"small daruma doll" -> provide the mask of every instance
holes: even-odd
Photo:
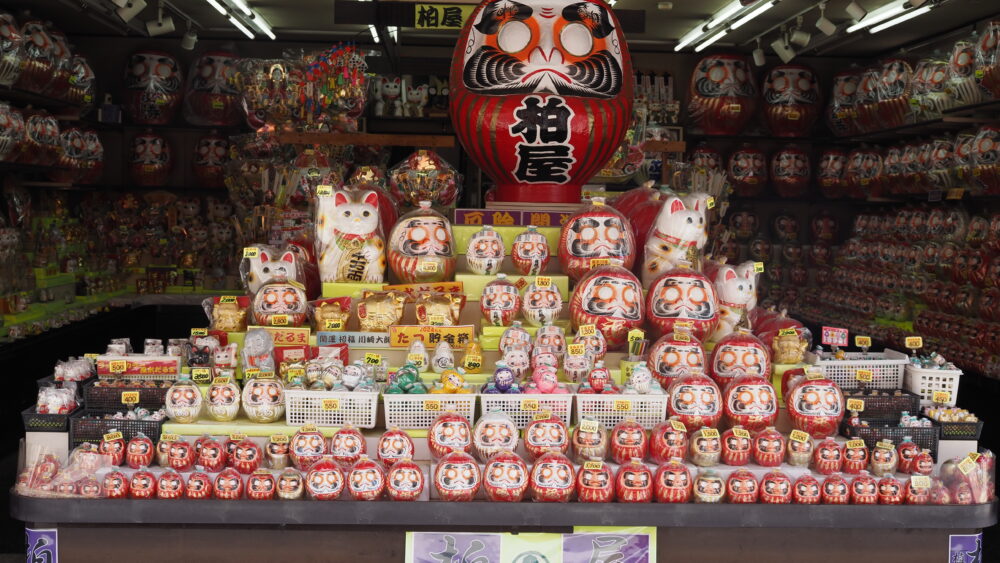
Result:
[[[252,474],[247,480],[246,491],[248,498],[252,500],[272,500],[275,494],[277,485],[277,481],[274,475],[269,471],[265,469],[259,469]]]
[[[413,501],[421,495],[425,486],[423,470],[409,458],[403,458],[394,463],[387,473],[386,480],[386,485],[389,498],[395,501]]]
[[[648,452],[648,440],[644,428],[633,418],[629,417],[619,423],[612,429],[610,445],[612,460],[621,465],[634,458],[644,460]]]
[[[124,461],[126,454],[126,443],[121,432],[114,430],[103,435],[98,447],[98,452],[108,457],[112,466],[120,466]]]
[[[579,502],[594,503],[610,502],[614,500],[615,490],[614,475],[609,465],[600,460],[585,461],[577,472],[576,481],[577,497]]]
[[[194,447],[184,439],[180,439],[171,443],[169,450],[168,459],[169,467],[178,471],[189,471],[193,466],[196,459],[196,453]]]
[[[241,115],[240,94],[233,79],[236,72],[237,55],[226,51],[207,51],[198,57],[192,66],[185,97],[185,118],[191,123],[208,126],[233,126],[238,124]]]
[[[569,502],[575,488],[575,472],[571,461],[563,454],[553,451],[544,454],[535,461],[529,479],[529,487],[532,499],[539,502]]]
[[[822,439],[835,433],[844,415],[844,395],[837,384],[821,375],[812,373],[797,382],[786,396],[786,406],[794,429],[806,432],[816,439]]]
[[[722,416],[721,394],[715,383],[702,373],[693,373],[675,379],[667,389],[668,398],[667,411],[669,417],[675,417],[688,428],[696,428],[700,426],[714,427],[718,424]]]
[[[197,421],[200,415],[203,401],[201,390],[189,377],[181,376],[168,390],[165,401],[166,414],[175,422],[180,423],[192,423]]]
[[[792,483],[789,477],[778,469],[774,469],[763,476],[760,482],[760,499],[762,503],[769,504],[788,504],[792,502]]]
[[[512,502],[520,502],[523,498],[528,485],[528,469],[523,459],[511,450],[504,450],[493,455],[486,464],[484,472],[484,481],[483,486],[488,497],[491,501]]]
[[[751,443],[752,439],[749,431],[745,428],[741,426],[736,426],[723,432],[721,446],[722,449],[721,456],[722,463],[733,466],[739,466],[746,465],[750,460],[752,445]]]
[[[545,452],[554,450],[565,453],[569,450],[569,434],[565,422],[558,416],[550,414],[546,417],[543,413],[536,416],[524,431],[524,446],[531,459],[535,460]]]
[[[277,493],[278,497],[283,500],[296,500],[302,498],[304,491],[304,479],[302,474],[297,470],[293,468],[287,468],[278,476]]]
[[[270,378],[258,377],[251,379],[245,383],[242,393],[242,406],[250,421],[261,424],[275,422],[284,415],[284,387],[281,382],[273,377],[273,371]]]
[[[145,50],[132,53],[125,74],[126,94],[124,108],[134,123],[142,124],[165,125],[172,120],[181,100],[183,79],[181,68],[177,60],[166,52],[151,50]]]
[[[684,458],[688,449],[688,438],[686,425],[676,418],[672,418],[656,425],[650,432],[650,459],[656,463],[664,463],[673,458]]]
[[[306,475],[304,480],[305,488],[311,498],[322,501],[335,500],[340,496],[345,485],[345,477],[339,464],[329,456],[324,456],[321,460],[313,464]]]
[[[608,432],[598,420],[583,418],[573,431],[571,441],[574,459],[579,463],[596,459],[603,460],[607,454],[609,439]]]
[[[154,457],[154,443],[144,434],[139,432],[129,441],[126,447],[125,461],[130,468],[135,469],[142,467],[147,467],[151,465]]]
[[[466,261],[471,272],[478,275],[497,275],[503,263],[505,250],[504,243],[501,235],[489,225],[484,225],[481,230],[472,235],[469,240],[466,252]]]
[[[664,503],[688,503],[692,493],[692,481],[689,469],[684,465],[678,456],[660,465],[654,477],[654,490],[657,502]]]
[[[842,468],[843,472],[849,474],[858,474],[867,467],[869,458],[869,451],[864,441],[856,438],[848,441],[845,445],[844,454],[844,460]]]
[[[183,477],[175,471],[171,470],[167,470],[160,474],[157,484],[157,499],[173,500],[181,498],[185,490],[185,483]]]
[[[380,462],[384,464],[387,468],[391,468],[396,462],[402,459],[412,459],[415,448],[414,444],[408,433],[401,430],[397,427],[392,427],[381,435],[377,447],[377,457]]]
[[[526,321],[533,326],[542,326],[558,319],[563,307],[563,297],[557,286],[551,283],[551,280],[537,279],[527,286],[522,301],[522,314]]]
[[[514,451],[517,447],[519,435],[517,424],[503,411],[491,411],[480,417],[475,426],[473,433],[473,442],[476,455],[481,461],[486,462],[494,454],[504,450]]]
[[[877,487],[877,480],[866,471],[862,471],[860,474],[853,478],[850,484],[850,496],[851,504],[876,504],[878,500]]]
[[[136,470],[132,475],[128,488],[129,499],[150,499],[155,497],[157,488],[157,480],[153,473],[144,469]]]
[[[729,502],[741,504],[756,503],[759,497],[760,491],[759,483],[753,473],[746,469],[738,469],[730,474],[726,482],[726,491]]]
[[[631,270],[636,256],[636,248],[631,226],[628,219],[613,207],[604,204],[604,198],[593,198],[590,206],[570,218],[562,227],[558,252],[563,271],[574,281],[578,282],[594,267],[599,264],[592,264],[593,260],[618,260],[626,270]]]
[[[896,472],[898,464],[898,457],[896,449],[892,443],[880,441],[871,452],[869,470],[873,476],[878,477],[891,476]]]
[[[745,329],[741,328],[719,340],[713,350],[709,364],[709,373],[719,386],[723,388],[727,386],[730,381],[739,376],[750,375],[766,378],[770,378],[770,352],[767,346],[758,338]]]
[[[877,485],[878,489],[878,503],[886,505],[897,505],[902,504],[904,499],[903,492],[903,485],[896,479],[890,475],[879,480]]]
[[[344,465],[348,466],[354,463],[363,455],[367,453],[366,441],[363,435],[354,427],[349,423],[347,423],[335,433],[331,440],[330,453],[335,461]]]
[[[653,493],[653,475],[650,469],[637,458],[633,458],[620,466],[616,475],[616,494],[618,502],[631,503],[647,503],[652,501]]]
[[[850,487],[847,481],[839,474],[834,474],[827,477],[822,483],[820,491],[820,496],[823,504],[848,504],[850,497]]]
[[[468,420],[462,416],[452,412],[448,412],[440,415],[434,420],[427,434],[428,444],[431,454],[435,459],[440,458],[456,449],[466,452],[470,452],[472,448],[472,432]]]
[[[793,431],[789,436],[786,454],[786,462],[790,465],[800,467],[807,467],[812,459],[814,448],[811,438],[806,434],[799,431]]]
[[[386,487],[386,475],[382,466],[376,461],[369,459],[366,455],[362,455],[351,467],[347,475],[347,486],[352,497],[356,500],[378,500],[384,492]]]
[[[248,438],[245,438],[237,443],[233,451],[230,456],[230,465],[240,473],[246,475],[251,474],[259,468],[262,462],[263,457],[263,453],[260,447],[252,440]]]
[[[824,475],[828,475],[842,471],[844,451],[842,447],[833,437],[829,437],[816,444],[813,456],[813,469],[819,473]]]
[[[125,498],[129,496],[129,478],[121,471],[115,470],[106,474],[104,478],[103,485],[106,494],[106,498],[113,499]]]
[[[214,379],[208,390],[208,397],[206,409],[208,416],[213,420],[220,422],[226,422],[234,420],[239,413],[240,405],[240,388],[230,377],[219,377]]]
[[[537,227],[529,225],[525,231],[516,236],[513,242],[511,256],[515,268],[523,275],[537,276],[544,271],[550,259],[550,252],[547,238],[537,231]]]
[[[706,276],[690,268],[678,268],[667,272],[655,279],[650,287],[646,302],[647,319],[655,337],[672,332],[676,323],[690,323],[691,335],[700,341],[712,334],[718,321],[718,300],[714,286]]]
[[[494,326],[510,326],[521,307],[521,296],[517,287],[507,279],[505,274],[499,273],[496,279],[486,284],[481,295],[480,302],[481,311],[484,319]]]
[[[785,446],[785,437],[773,427],[768,427],[756,435],[753,441],[753,453],[755,462],[762,467],[775,467],[780,466],[784,458]]]
[[[482,478],[479,465],[471,455],[460,450],[455,450],[444,455],[438,462],[434,474],[434,484],[439,496],[446,501],[470,501],[474,499],[481,485]]]
[[[646,362],[653,376],[663,387],[667,387],[679,377],[697,373],[703,373],[705,364],[705,354],[700,341],[691,335],[686,328],[677,326],[674,331],[662,336],[653,344]]]
[[[429,201],[420,201],[420,208],[401,217],[393,228],[388,239],[390,267],[395,276],[405,283],[422,283],[437,282],[451,279],[455,269],[455,250],[451,224],[443,215],[432,209]]]
[[[589,273],[582,277],[574,289],[570,304],[570,314],[574,331],[579,332],[579,327],[592,324],[603,334],[609,350],[617,350],[626,343],[627,334],[631,329],[639,327],[642,322],[644,305],[641,285],[635,275],[618,263],[599,267],[592,269],[588,266]]]
[[[714,471],[710,469],[700,471],[694,481],[693,494],[696,503],[720,503],[724,499],[725,493],[725,484],[722,478]]]
[[[173,164],[170,146],[166,138],[152,132],[146,132],[138,135],[133,139],[130,166],[130,178],[137,185],[143,187],[158,187],[166,184]]]
[[[718,465],[721,457],[721,438],[718,430],[713,428],[703,427],[694,432],[690,438],[690,444],[691,462],[701,467],[709,467]]]
[[[773,387],[767,378],[757,375],[744,375],[734,378],[723,390],[724,412],[727,423],[731,425],[741,425],[751,431],[756,432],[774,424],[778,414],[776,394]]]
[[[820,483],[810,474],[804,474],[797,479],[793,486],[793,501],[797,504],[819,504],[821,501]]]

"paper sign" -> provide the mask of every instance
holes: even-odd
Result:
[[[946,391],[934,391],[932,395],[932,402],[937,403],[947,403],[951,402],[951,393]]]
[[[703,438],[713,439],[717,439],[721,436],[718,430],[713,428],[706,428],[702,430],[702,434],[701,434]]]
[[[745,429],[741,428],[733,428],[733,434],[735,437],[748,439],[751,437],[749,431]]]
[[[340,400],[335,398],[328,398],[322,400],[321,406],[324,411],[340,411]]]
[[[391,325],[389,329],[390,346],[407,348],[414,340],[422,340],[429,349],[443,340],[447,342],[453,349],[466,347],[475,338],[475,330],[473,325],[442,326]]]
[[[103,441],[108,442],[116,440],[123,440],[123,434],[120,432],[110,432],[112,433],[107,433],[103,435]]]
[[[585,325],[579,325],[577,333],[580,336],[591,336],[595,335],[596,331],[596,326],[592,324]]]
[[[823,325],[821,342],[825,345],[836,346],[848,346],[848,329],[824,326]]]
[[[846,449],[860,449],[866,447],[865,441],[858,439],[854,440],[850,440],[846,442]]]
[[[137,391],[124,391],[121,395],[121,403],[127,405],[133,405],[139,402],[140,393]]]
[[[520,406],[522,411],[532,412],[537,411],[540,407],[539,401],[536,399],[522,399]]]
[[[423,403],[423,407],[425,411],[441,411],[441,401],[437,400],[425,400]]]
[[[855,336],[854,341],[856,347],[863,348],[868,348],[872,346],[872,341],[870,337],[866,336]]]
[[[789,435],[789,439],[793,441],[804,443],[809,440],[809,434],[803,431],[799,430],[793,430]]]
[[[958,465],[958,469],[965,475],[971,472],[976,466],[976,461],[975,461],[969,457],[965,457]]]
[[[907,349],[918,349],[923,347],[922,337],[918,336],[911,337],[906,337],[904,344]]]
[[[874,376],[872,370],[864,369],[857,369],[855,373],[855,378],[859,381],[869,383],[873,381]]]
[[[375,353],[366,353],[364,357],[364,363],[367,365],[381,365],[383,360],[382,355]]]
[[[863,412],[865,408],[865,404],[863,400],[859,399],[847,399],[846,409],[850,411]]]

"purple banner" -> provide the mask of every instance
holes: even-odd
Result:
[[[563,534],[563,563],[646,563],[650,561],[650,540],[648,535],[615,534],[607,533],[583,533],[579,534]]]
[[[982,532],[977,534],[967,535],[949,535],[949,563],[982,563]]]
[[[26,540],[26,559],[27,563],[58,563],[58,533],[56,529],[37,529],[25,528]]]
[[[412,561],[416,563],[501,563],[501,534],[416,532],[412,534],[413,539],[412,548]]]
[[[519,226],[534,225],[540,227],[561,227],[574,214],[561,212],[544,212],[482,209],[455,209],[454,225],[468,225]]]

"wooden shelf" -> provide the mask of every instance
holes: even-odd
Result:
[[[353,133],[313,133],[283,132],[276,135],[279,142],[288,144],[303,145],[333,145],[337,146],[350,145],[375,145],[421,147],[455,147],[455,137],[448,135],[424,135]]]
[[[60,120],[79,120],[82,108],[67,101],[11,87],[0,87],[0,99],[18,106],[22,109],[29,105],[36,109],[43,109],[48,111]]]

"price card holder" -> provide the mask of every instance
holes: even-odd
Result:
[[[934,391],[932,395],[932,402],[942,404],[951,402],[951,393],[947,391]]]
[[[750,435],[749,431],[743,428],[733,428],[733,435],[736,437],[746,439],[750,439]]]
[[[442,407],[441,405],[441,401],[437,400],[425,400],[423,403],[423,407],[425,411],[434,412],[440,411]]]
[[[671,427],[676,431],[681,432],[687,432],[687,428],[683,422],[678,420],[670,420]]]
[[[809,434],[803,431],[799,430],[793,430],[789,435],[789,439],[797,442],[804,443],[808,442],[809,438]]]
[[[381,365],[383,360],[381,355],[376,353],[366,353],[364,359],[364,363],[367,365],[374,365],[376,366]]]
[[[594,336],[596,332],[596,326],[592,324],[585,325],[579,325],[577,333],[580,336]]]
[[[583,432],[594,433],[599,431],[600,427],[598,421],[594,420],[583,420],[580,424],[580,430]]]
[[[522,411],[530,412],[534,412],[539,410],[540,404],[537,399],[522,399],[521,402],[520,407]]]
[[[855,373],[856,380],[862,382],[869,383],[873,382],[874,376],[872,370],[864,369],[857,369]]]
[[[323,411],[340,411],[340,400],[336,398],[327,398],[322,400],[321,406]]]
[[[710,439],[718,439],[720,436],[718,429],[711,428],[707,428],[702,430],[702,437]]]
[[[617,412],[623,412],[632,410],[632,404],[631,400],[623,399],[616,399],[613,403],[613,410]]]
[[[862,439],[857,439],[855,440],[850,440],[846,442],[846,448],[851,449],[859,449],[867,447],[865,443]]]
[[[139,403],[139,391],[124,391],[121,395],[121,402],[122,404],[131,406]]]
[[[603,467],[603,461],[587,461],[583,463],[583,468],[587,470],[601,470]]]
[[[865,408],[865,404],[863,400],[859,399],[847,399],[846,409],[850,411],[863,412]]]

